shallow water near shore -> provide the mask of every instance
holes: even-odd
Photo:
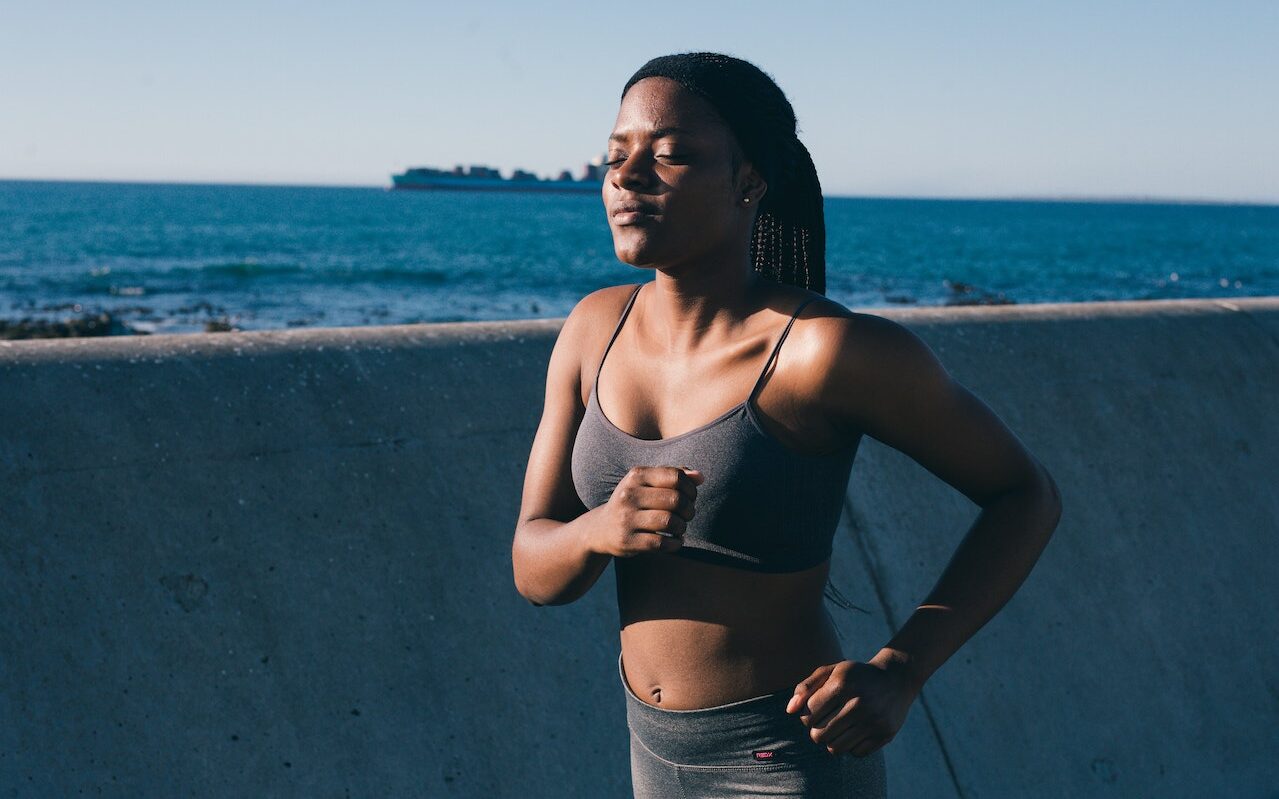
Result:
[[[602,286],[648,280],[652,273],[617,262],[599,196],[462,192],[395,192],[377,188],[342,188],[0,181],[0,337],[181,332],[563,317],[582,295]],[[1279,294],[1279,206],[991,200],[924,200],[827,197],[827,295],[852,308],[1273,295]]]

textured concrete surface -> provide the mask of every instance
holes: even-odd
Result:
[[[546,362],[561,320],[0,343],[0,796],[627,796],[629,785],[623,698],[616,678],[617,624],[611,569],[585,598],[569,606],[533,608],[514,591],[508,559],[523,472],[541,404]],[[991,405],[1052,470],[1066,510],[1053,542],[1013,602],[932,678],[887,755],[893,797],[1279,795],[1279,625],[1273,606],[1279,535],[1279,298],[882,310],[928,340],[954,375]],[[868,439],[855,465],[832,580],[867,615],[832,607],[849,657],[869,657],[928,591],[977,508],[901,454]]]

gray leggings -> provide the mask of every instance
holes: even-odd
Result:
[[[793,691],[789,689],[713,707],[688,710],[667,710],[645,703],[629,688],[620,653],[617,666],[626,698],[633,792],[636,799],[690,799],[700,797],[779,796],[830,799],[886,796],[886,772],[882,748],[861,759],[846,752],[832,756],[823,745],[812,742],[807,728],[796,715],[784,712]]]

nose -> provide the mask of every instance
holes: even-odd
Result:
[[[621,163],[615,164],[610,174],[610,179],[615,187],[633,190],[642,190],[651,185],[653,177],[651,162],[642,152],[636,152],[626,157]]]

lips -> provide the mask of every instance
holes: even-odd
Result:
[[[627,200],[614,205],[611,210],[611,214],[614,219],[621,223],[659,214],[661,209],[655,204],[633,200]]]

